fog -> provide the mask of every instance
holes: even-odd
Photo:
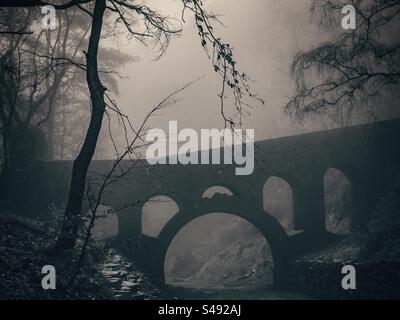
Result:
[[[266,106],[256,105],[244,122],[244,127],[256,129],[256,140],[293,134],[323,127],[325,123],[317,123],[310,127],[310,123],[300,124],[283,114],[283,107],[292,93],[293,85],[290,76],[290,65],[293,58],[299,50],[305,50],[329,37],[328,30],[321,30],[315,25],[310,23],[310,0],[291,1],[287,0],[277,2],[272,0],[263,1],[249,0],[244,7],[243,2],[230,0],[212,0],[206,2],[211,10],[216,13],[221,13],[220,20],[225,24],[217,30],[225,40],[234,46],[239,68],[251,76],[253,90],[266,101]],[[125,113],[130,116],[132,122],[138,125],[149,110],[164,97],[175,89],[199,77],[204,77],[181,95],[182,100],[173,107],[152,118],[151,127],[167,129],[169,120],[177,120],[180,128],[192,128],[198,130],[202,128],[222,128],[224,124],[219,112],[219,100],[218,96],[221,85],[219,77],[214,73],[212,66],[201,46],[193,21],[189,14],[181,37],[173,39],[165,55],[157,61],[152,47],[146,47],[133,41],[122,41],[118,44],[123,51],[128,50],[133,55],[138,57],[138,61],[129,64],[121,72],[126,78],[119,80],[120,93],[118,100]],[[180,1],[165,1],[157,4],[159,9],[179,18],[182,9]]]
[[[399,155],[396,138],[400,130],[400,120],[380,121],[400,117],[400,52],[399,29],[400,3],[387,7],[381,0],[367,0],[359,4],[353,19],[365,18],[351,30],[340,27],[341,13],[339,7],[312,14],[312,0],[203,0],[206,12],[198,2],[184,0],[189,9],[184,12],[182,0],[137,0],[130,2],[85,1],[77,7],[53,11],[60,25],[56,29],[43,26],[43,14],[38,7],[0,7],[0,25],[9,28],[0,31],[0,208],[3,212],[47,221],[35,227],[50,239],[57,239],[53,250],[39,246],[25,251],[28,257],[60,249],[60,254],[83,245],[77,268],[86,271],[84,255],[97,247],[108,250],[100,269],[114,291],[112,295],[119,299],[121,291],[128,297],[146,298],[177,291],[240,290],[270,290],[277,284],[299,283],[303,293],[325,287],[326,282],[337,290],[337,278],[324,271],[347,264],[347,254],[366,256],[380,246],[381,230],[400,234],[388,220],[398,220]],[[374,122],[367,125],[253,144],[253,130],[255,141]],[[22,241],[4,229],[10,253],[14,244],[30,244],[33,234]],[[308,255],[329,249],[326,266]],[[322,278],[307,275],[312,280],[303,286],[301,277],[312,270]],[[365,248],[355,248],[353,238],[366,243]],[[6,267],[9,271],[26,263],[18,262]],[[6,227],[9,218],[0,216]],[[207,150],[198,157],[197,149]],[[332,15],[339,19],[330,24]],[[252,129],[241,132],[229,129]]]

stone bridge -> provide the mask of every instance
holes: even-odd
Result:
[[[141,264],[152,277],[160,283],[164,283],[164,261],[168,247],[177,233],[192,220],[209,213],[220,212],[239,216],[256,226],[269,243],[274,258],[274,281],[278,285],[285,276],[285,267],[290,258],[315,250],[331,241],[333,236],[325,229],[324,176],[329,168],[341,169],[351,183],[353,207],[351,222],[352,228],[362,228],[386,185],[390,182],[391,170],[399,164],[400,154],[399,142],[400,132],[400,119],[261,141],[256,143],[256,163],[254,173],[249,176],[235,176],[235,166],[221,165],[166,165],[150,166],[144,161],[124,161],[120,166],[130,170],[105,192],[102,202],[118,211],[118,238],[123,239],[134,238],[139,240],[142,253],[138,255]],[[14,204],[33,214],[42,213],[50,204],[60,207],[65,205],[72,166],[72,161],[36,161],[28,165],[30,174],[3,175],[3,201]],[[275,218],[263,209],[263,186],[270,177],[281,177],[291,186],[293,198],[293,219],[297,234],[289,235]],[[156,238],[142,235],[142,208],[146,201],[156,195],[168,196],[177,202],[180,211],[168,221]],[[90,168],[89,179],[94,184],[112,168],[113,161],[93,161]],[[213,186],[221,186],[230,190],[234,196],[217,195],[210,199],[202,198],[204,191]]]

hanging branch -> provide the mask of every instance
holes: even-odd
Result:
[[[229,43],[225,43],[221,38],[216,35],[213,25],[213,23],[221,23],[216,14],[208,13],[203,7],[203,1],[199,0],[182,0],[184,5],[182,13],[182,19],[184,19],[185,11],[189,10],[194,14],[196,26],[201,40],[201,45],[212,63],[214,71],[220,76],[222,81],[221,90],[219,95],[220,103],[220,113],[224,121],[226,127],[233,129],[238,126],[241,127],[242,123],[242,117],[250,114],[249,109],[253,108],[251,102],[246,102],[246,97],[256,101],[264,105],[265,101],[252,92],[249,83],[252,79],[245,73],[240,71],[237,67],[237,62],[234,57],[233,48]],[[225,94],[228,87],[232,92],[234,101],[235,115],[231,117],[227,115],[225,102],[226,98]]]
[[[366,112],[370,118],[376,119],[375,110],[379,98],[392,93],[396,94],[400,79],[400,39],[395,34],[391,38],[392,25],[399,22],[400,14],[400,0],[374,0],[365,2],[353,1],[357,14],[357,25],[355,30],[343,32],[334,40],[323,44],[306,52],[299,53],[295,58],[292,65],[291,71],[296,83],[296,90],[295,94],[286,105],[286,113],[301,121],[310,114],[328,114],[336,120],[343,119],[346,115],[349,119],[354,111]],[[313,0],[313,14],[321,26],[326,25],[339,24],[344,1],[336,0]]]

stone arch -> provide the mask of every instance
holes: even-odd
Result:
[[[350,178],[347,174],[348,170],[342,170],[343,166],[332,166],[326,170],[323,177],[324,191],[325,219],[325,226],[327,231],[336,234],[342,235],[349,234],[352,228],[352,223],[354,211],[354,200],[353,195],[354,181],[354,174]]]
[[[352,185],[358,184],[363,181],[362,180],[362,176],[359,169],[356,165],[344,162],[333,162],[328,166],[324,172],[324,176],[329,169],[335,169],[341,171],[346,177]]]
[[[159,241],[157,269],[155,276],[156,281],[165,284],[164,264],[168,248],[179,231],[192,221],[205,215],[217,212],[238,216],[256,227],[266,240],[270,246],[274,264],[273,276],[274,280],[274,284],[280,283],[286,266],[287,258],[289,254],[288,236],[284,229],[275,218],[264,211],[251,207],[246,203],[234,198],[230,199],[230,201],[226,201],[226,197],[215,197],[211,199],[204,199],[194,206],[193,210],[189,212],[181,212],[174,216],[164,227],[159,236]]]
[[[235,196],[235,193],[229,188],[223,185],[217,184],[216,185],[210,186],[203,192],[202,197],[203,198],[213,198],[216,194],[228,196],[230,197]]]
[[[143,205],[141,209],[141,233],[146,236],[153,237],[153,238],[157,237],[166,224],[180,211],[180,209],[176,201],[171,197],[167,195],[161,194],[160,194],[149,197]]]
[[[258,288],[272,284],[273,276],[273,263],[269,246],[265,238],[254,225],[239,217],[231,214],[215,212],[194,219],[182,228],[176,235],[168,248],[164,264],[164,276],[167,285],[198,289],[216,289],[227,286],[246,286],[250,288]]]
[[[287,232],[291,232],[295,230],[294,223],[294,192],[290,183],[285,179],[280,176],[275,176],[275,175],[267,178],[263,186],[263,206],[264,210],[276,218],[286,231]]]

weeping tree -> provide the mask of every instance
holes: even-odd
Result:
[[[90,121],[83,144],[78,155],[74,161],[68,199],[61,232],[55,248],[56,252],[62,252],[66,249],[72,249],[75,245],[79,228],[82,218],[82,201],[84,196],[87,172],[95,151],[107,107],[115,104],[99,76],[98,58],[99,46],[105,22],[111,21],[113,25],[111,32],[118,37],[120,28],[133,40],[146,44],[156,45],[158,56],[161,57],[167,49],[171,39],[181,33],[181,27],[187,13],[193,15],[200,41],[200,46],[207,54],[211,63],[211,68],[221,77],[221,88],[219,92],[220,103],[219,107],[221,115],[226,127],[232,128],[241,124],[242,116],[248,114],[252,101],[264,102],[251,92],[246,74],[238,70],[231,45],[223,41],[215,32],[215,25],[219,22],[216,15],[205,10],[202,0],[182,0],[182,10],[181,23],[152,9],[141,1],[127,0],[69,0],[61,1],[23,0],[14,1],[0,0],[0,7],[32,7],[52,4],[56,10],[67,10],[71,8],[77,8],[86,13],[91,19],[91,28],[88,46],[85,53],[86,59],[85,65],[78,65],[86,70],[86,78],[90,94],[91,106],[91,112]],[[226,111],[229,106],[233,106],[233,114]],[[231,92],[231,99],[227,98],[227,91]]]
[[[379,104],[380,99],[398,97],[400,73],[400,39],[398,32],[400,25],[400,0],[353,0],[352,4],[356,13],[356,28],[349,30],[340,30],[339,35],[332,40],[308,51],[299,53],[294,59],[291,70],[296,84],[296,90],[295,94],[286,105],[286,112],[298,119],[304,119],[307,115],[322,114],[333,116],[335,120],[345,120],[350,118],[352,114],[361,112],[371,118],[376,118],[376,108]],[[342,10],[349,1],[335,0],[314,0],[311,9],[313,18],[322,26],[339,29],[344,16]]]

